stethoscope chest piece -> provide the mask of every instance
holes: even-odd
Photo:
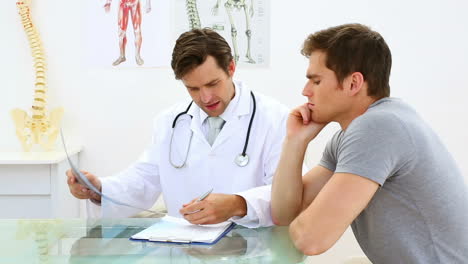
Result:
[[[244,154],[240,154],[235,158],[235,162],[238,166],[243,167],[244,167],[248,164],[249,160],[249,156],[246,154],[242,155]]]

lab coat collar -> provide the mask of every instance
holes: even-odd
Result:
[[[236,95],[231,101],[225,111],[221,116],[224,120],[228,121],[235,116],[240,117],[244,115],[249,115],[251,110],[251,100],[250,91],[243,82],[235,80],[234,79],[234,83]],[[188,113],[193,117],[193,121],[198,120],[198,125],[201,126],[203,121],[209,116],[195,103],[190,107]]]
[[[242,82],[234,80],[235,95],[233,99],[229,103],[227,107],[224,112],[220,116],[221,118],[227,122],[228,122],[237,116],[237,118],[250,113],[250,91],[246,88]],[[207,113],[200,109],[199,113],[201,122],[200,127],[209,115]]]
[[[221,116],[223,119],[227,121],[221,132],[219,136],[220,138],[216,140],[213,146],[214,147],[219,144],[231,134],[235,129],[231,129],[238,125],[238,122],[241,116],[248,115],[251,113],[251,99],[250,90],[240,81],[234,80],[236,94],[235,96],[228,106],[225,111]],[[203,122],[207,115],[197,104],[193,104],[188,112],[192,117],[191,128],[195,135],[200,137],[205,138],[201,128]],[[236,97],[238,96],[238,101],[236,104]],[[226,113],[225,117],[222,116]],[[204,119],[201,119],[203,115]]]
[[[252,100],[250,93],[251,93],[250,89],[242,82],[238,81],[234,81],[236,87],[238,87],[238,91],[237,89],[236,92],[240,91],[239,92],[240,97],[236,108],[234,111],[235,111],[238,117],[251,114],[251,110]]]

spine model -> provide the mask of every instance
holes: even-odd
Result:
[[[30,5],[29,1],[20,1],[16,3],[21,20],[23,26],[28,39],[34,61],[35,77],[35,81],[34,98],[31,111],[31,116],[25,111],[17,108],[12,110],[11,113],[16,129],[16,134],[22,145],[24,151],[30,151],[33,145],[38,144],[48,151],[53,150],[53,146],[60,130],[60,124],[63,114],[63,108],[56,108],[48,114],[47,110],[46,91],[47,93],[46,71],[46,65],[43,47],[38,33],[31,19],[30,12]]]

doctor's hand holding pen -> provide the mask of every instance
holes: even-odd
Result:
[[[206,197],[201,196],[194,199],[190,202],[183,205],[179,212],[188,221],[193,224],[214,224],[226,221],[230,218],[234,216],[244,217],[247,212],[247,205],[245,199],[238,195],[221,194],[208,192]]]
[[[99,202],[101,201],[101,197],[85,186],[84,186],[78,182],[77,177],[77,176],[73,174],[72,170],[68,170],[66,173],[67,177],[67,181],[70,191],[72,195],[79,199],[91,199],[95,201]],[[102,190],[101,181],[94,175],[86,171],[81,171],[87,178],[90,182],[92,184],[100,191]]]

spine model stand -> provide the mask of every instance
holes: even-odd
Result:
[[[53,150],[54,144],[60,130],[60,125],[63,114],[63,108],[60,107],[55,109],[48,114],[46,108],[46,93],[47,89],[46,74],[46,66],[44,53],[41,41],[38,33],[32,22],[30,15],[30,1],[19,1],[16,3],[21,19],[22,24],[28,38],[34,61],[35,75],[35,82],[34,99],[32,107],[32,113],[31,117],[23,110],[17,108],[12,110],[11,113],[16,129],[16,134],[22,145],[24,151],[31,151],[32,145],[39,144],[46,151]]]

